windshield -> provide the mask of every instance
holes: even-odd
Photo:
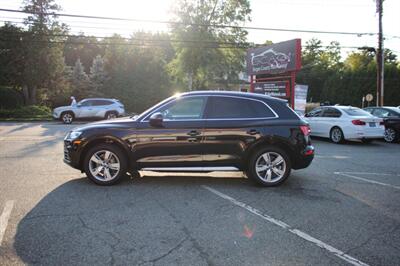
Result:
[[[349,108],[345,109],[342,109],[345,113],[351,116],[367,116],[371,117],[372,115],[366,111],[363,110],[358,108]]]
[[[392,107],[386,107],[397,114],[399,114],[400,116],[400,108]]]

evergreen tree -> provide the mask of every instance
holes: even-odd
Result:
[[[104,59],[99,55],[97,55],[93,60],[93,61],[92,65],[90,69],[90,73],[89,78],[90,76],[91,89],[91,93],[95,95],[102,95],[104,91],[104,86],[106,82],[108,79],[108,75],[106,71],[105,70],[104,63]]]
[[[93,96],[90,91],[91,87],[90,80],[88,76],[85,72],[84,67],[79,58],[78,59],[77,61],[76,61],[72,71],[71,82],[73,95],[77,98],[83,98],[89,96]]]
[[[50,89],[51,78],[59,75],[55,72],[63,71],[62,62],[63,64],[62,45],[53,41],[61,41],[60,37],[54,37],[54,34],[65,33],[65,25],[60,25],[57,21],[57,16],[51,13],[59,11],[60,7],[56,4],[54,0],[25,0],[23,10],[30,13],[25,22],[28,26],[28,31],[23,41],[25,54],[22,75],[22,87],[26,104],[36,104],[38,97],[38,91],[45,89]]]

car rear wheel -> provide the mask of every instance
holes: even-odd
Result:
[[[86,154],[84,164],[84,169],[87,176],[90,180],[99,185],[112,185],[120,181],[125,175],[127,171],[127,160],[125,156],[123,151],[119,148],[113,145],[109,144],[103,144],[92,148]]]
[[[291,162],[286,152],[281,149],[277,147],[271,146],[260,149],[251,156],[247,172],[247,176],[251,179],[257,183],[267,187],[279,185],[287,179],[290,174],[291,168]]]
[[[390,143],[395,142],[397,141],[398,137],[398,133],[392,128],[386,128],[384,134],[384,139],[385,141]]]
[[[107,120],[112,119],[118,118],[117,117],[117,113],[115,112],[107,112],[105,116],[105,117]]]
[[[61,114],[61,119],[64,124],[71,124],[73,122],[74,118],[74,116],[72,112],[65,112]]]
[[[330,134],[330,140],[335,143],[340,144],[338,143],[343,143],[344,139],[344,135],[342,131],[339,127],[335,127],[331,129]]]

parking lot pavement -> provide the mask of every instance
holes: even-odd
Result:
[[[400,144],[389,144],[377,141],[371,144],[351,143],[336,145],[320,139],[314,140],[317,153],[313,164],[307,169],[292,172],[292,176],[281,186],[273,188],[264,188],[253,185],[237,173],[185,174],[163,174],[144,172],[142,179],[124,180],[121,184],[111,187],[98,187],[88,181],[83,174],[64,165],[62,161],[62,138],[74,125],[67,126],[56,123],[1,123],[0,131],[0,265],[34,264],[105,265],[113,264],[123,265],[298,265],[400,265]]]

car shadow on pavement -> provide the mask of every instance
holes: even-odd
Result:
[[[222,185],[237,186],[248,185],[246,179],[230,178],[217,179],[206,177],[148,177],[132,180],[127,179],[116,185],[108,187],[96,186],[86,178],[74,179],[63,184],[46,195],[18,224],[14,245],[17,254],[22,261],[27,264],[54,265],[101,265],[113,263],[115,253],[122,252],[123,263],[132,265],[149,260],[175,243],[176,238],[181,238],[181,229],[177,229],[175,224],[160,204],[173,204],[177,209],[195,208],[196,201],[201,201],[206,191],[199,186],[203,184],[210,185],[218,184]]]
[[[201,186],[205,185],[220,190],[228,190],[236,192],[271,194],[280,195],[278,200],[289,197],[293,200],[300,199],[313,201],[321,199],[317,192],[304,188],[301,178],[290,178],[279,187],[266,188],[255,185],[245,178],[214,178],[206,176],[148,176],[132,179],[127,178],[117,185],[105,187],[95,185],[85,177],[71,180],[58,187],[46,195],[18,224],[14,245],[17,254],[22,261],[27,264],[54,265],[91,265],[124,264],[135,265],[155,261],[170,252],[171,248],[176,246],[191,233],[202,234],[197,228],[198,224],[203,223],[203,230],[207,230],[207,226],[215,227],[213,220],[220,216],[226,217],[227,214],[221,214],[222,210],[232,208],[229,204],[214,197]],[[181,259],[190,260],[192,247],[182,251]],[[199,261],[182,261],[177,264],[199,264]]]

